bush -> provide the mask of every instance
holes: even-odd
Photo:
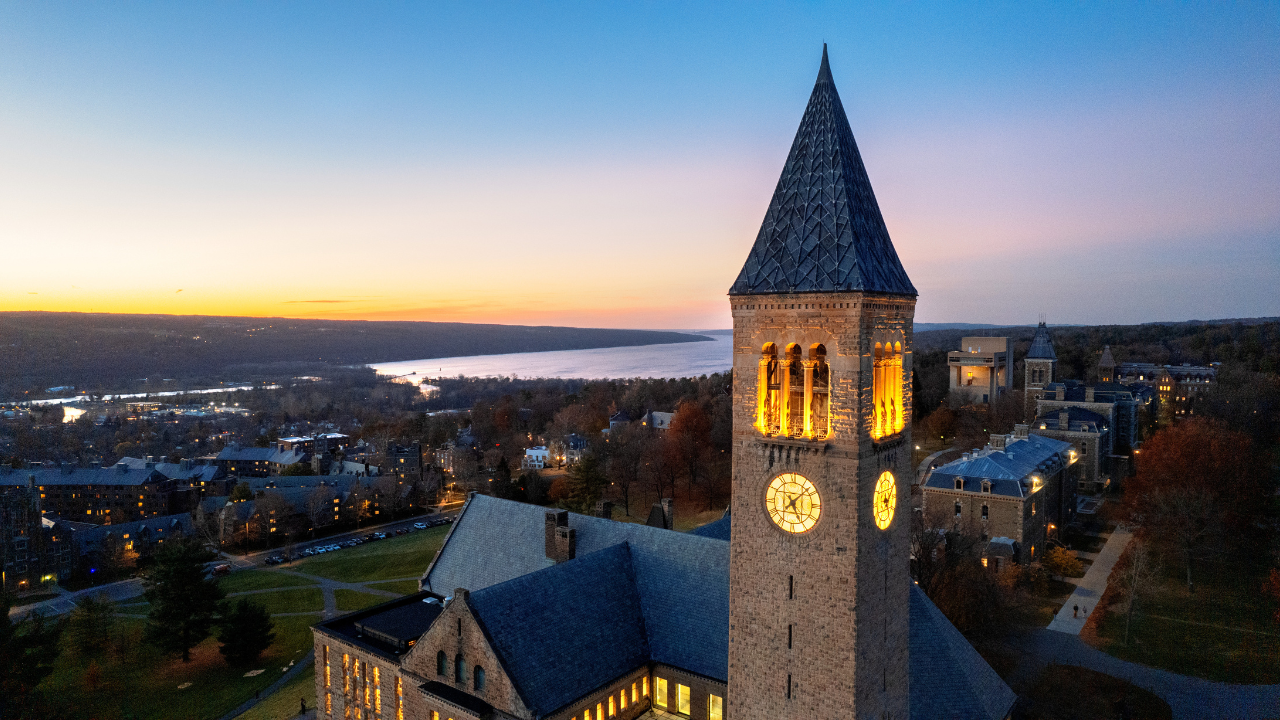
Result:
[[[1041,561],[1042,568],[1052,575],[1060,577],[1082,577],[1084,573],[1083,566],[1073,551],[1060,547],[1052,547]]]

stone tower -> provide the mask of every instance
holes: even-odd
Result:
[[[911,472],[911,349],[916,293],[892,244],[834,84],[825,47],[817,80],[758,237],[729,294],[734,324],[733,498],[731,515],[728,716],[732,720],[823,720],[839,718],[908,719],[909,480]]]
[[[1024,411],[1028,420],[1035,418],[1036,400],[1044,396],[1044,389],[1047,384],[1055,381],[1056,367],[1057,362],[1052,339],[1047,329],[1046,323],[1042,321],[1038,326],[1024,360],[1025,386],[1024,401],[1026,405]]]
[[[1101,355],[1098,368],[1100,381],[1104,383],[1115,382],[1115,375],[1116,363],[1108,345],[1106,345]]]

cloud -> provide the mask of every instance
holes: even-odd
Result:
[[[183,289],[179,289],[175,291],[175,294],[183,292]]]

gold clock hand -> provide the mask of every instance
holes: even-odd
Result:
[[[796,512],[798,512],[796,504],[801,495],[791,495],[791,501],[787,505],[787,507]]]

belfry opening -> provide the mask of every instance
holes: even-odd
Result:
[[[831,372],[825,346],[821,344],[812,344],[805,353],[797,343],[788,344],[780,357],[775,343],[769,342],[762,347],[758,370],[756,428],[765,435],[821,440],[830,435],[830,404]]]
[[[903,410],[903,389],[902,344],[898,342],[877,342],[874,347],[873,368],[873,414],[871,436],[876,440],[896,434],[905,428],[906,420]]]

